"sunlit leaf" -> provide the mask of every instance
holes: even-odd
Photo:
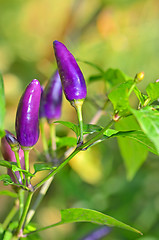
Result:
[[[109,85],[111,88],[116,86],[124,82],[131,80],[133,80],[132,78],[128,76],[120,70],[119,69],[115,69],[109,68],[104,74],[104,79],[108,84],[109,82]]]
[[[129,113],[129,98],[128,93],[130,88],[134,82],[132,81],[128,81],[126,82],[121,84],[114,89],[108,96],[113,105],[114,109],[115,112],[119,112],[120,117],[121,116]]]
[[[0,166],[6,167],[11,169],[12,168],[12,164],[8,161],[4,160],[0,160]]]
[[[40,171],[49,170],[53,170],[57,168],[55,167],[54,166],[53,168],[52,163],[35,163],[34,166],[35,173]]]
[[[145,101],[147,96],[141,93],[141,91],[136,87],[135,86],[134,91],[141,104],[143,105]]]
[[[155,146],[158,153],[159,155],[159,111],[158,111],[151,107],[148,106],[144,108],[139,110],[131,109],[131,111],[134,115],[139,123],[141,128],[150,140],[154,145]]]
[[[151,102],[152,102],[158,99],[159,97],[159,82],[154,82],[156,83],[151,83],[147,86],[146,91],[151,100]]]
[[[83,134],[91,134],[96,132],[100,132],[98,131],[102,130],[102,127],[98,126],[99,125],[87,124],[83,124]],[[56,123],[59,123],[69,128],[75,132],[78,137],[80,133],[80,129],[79,125],[77,125],[73,123],[65,121],[56,121]]]
[[[142,233],[138,230],[120,221],[119,221],[112,217],[99,212],[94,210],[78,208],[69,208],[71,209],[67,209],[61,210],[61,221],[57,223],[41,229],[40,229],[36,231],[41,231],[49,228],[57,226],[62,224],[80,222],[90,222],[95,224],[111,226],[122,228],[127,230],[135,232],[142,235]]]
[[[7,185],[9,184],[12,184],[13,183],[9,175],[5,174],[4,174],[0,176],[0,181],[1,181],[5,182],[3,183]]]
[[[123,158],[126,167],[127,175],[128,179],[131,180],[134,176],[142,164],[146,159],[148,154],[148,150],[147,150],[150,144],[150,149],[154,149],[153,145],[149,140],[148,142],[146,137],[145,139],[140,130],[133,132],[129,132],[126,137],[118,137],[118,142],[121,154]],[[116,126],[116,129],[121,131],[123,130],[127,130],[140,129],[140,128],[137,122],[134,117],[130,116],[130,117],[125,118],[116,123],[115,128]],[[122,136],[122,133],[118,135],[118,136]],[[147,146],[148,143],[148,147]]]
[[[77,139],[73,137],[57,137],[56,140],[57,148],[66,147],[64,146],[72,147],[77,145]]]
[[[17,171],[22,172],[27,176],[29,176],[33,177],[34,175],[29,172],[28,172],[25,170],[18,167],[16,166],[18,165],[12,165],[12,171],[15,172]]]

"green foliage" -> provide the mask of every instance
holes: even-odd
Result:
[[[53,168],[52,163],[35,163],[34,166],[35,173],[39,172],[40,171],[49,170],[53,170],[57,168],[55,167],[54,166]]]
[[[61,221],[55,224],[39,229],[36,231],[40,231],[53,227],[68,223],[83,222],[90,222],[96,224],[111,226],[112,228],[112,226],[121,228],[138,233],[142,235],[142,233],[138,230],[122,222],[115,219],[110,216],[104,214],[94,210],[79,208],[69,208],[71,209],[67,209],[61,210]]]
[[[150,145],[152,148],[152,146],[151,142],[142,134],[141,135],[141,131],[134,131],[136,132],[132,132],[128,133],[127,137],[124,138],[119,135],[118,140],[120,151],[124,161],[126,167],[127,175],[128,179],[131,180],[134,176],[141,165],[146,159],[147,157],[148,151],[146,146],[148,143],[148,150]],[[125,118],[116,123],[116,129],[119,130],[128,130],[141,129],[134,118],[135,117],[130,116],[130,117]]]
[[[150,97],[151,102],[153,102],[159,98],[159,82],[154,82],[156,83],[151,83],[147,86],[146,91],[148,95],[149,99]]]
[[[121,116],[124,116],[128,114],[129,112],[129,94],[129,90],[134,83],[135,82],[131,81],[132,80],[126,82],[121,84],[118,86],[113,90],[112,90],[108,96],[109,100],[112,102],[114,109],[115,113],[118,113],[120,117]]]
[[[68,147],[72,147],[77,145],[77,139],[73,137],[57,137],[56,140],[57,148],[60,148],[68,146]]]
[[[158,153],[159,155],[159,111],[158,111],[151,107],[148,106],[139,110],[131,109],[132,112],[136,118],[139,123],[141,128],[150,140],[154,145],[155,146]]]
[[[0,137],[3,137],[5,134],[4,129],[4,125],[5,109],[5,101],[4,90],[3,79],[1,73],[0,74]]]
[[[84,136],[86,134],[90,134],[101,131],[102,129],[103,128],[97,125],[89,124],[83,124],[83,132]],[[80,134],[80,129],[79,125],[66,121],[56,121],[56,123],[59,123],[69,128],[75,132],[77,136],[77,138]]]
[[[0,181],[3,181],[5,185],[13,184],[13,183],[9,175],[5,174],[4,174],[0,176]]]
[[[8,190],[1,190],[0,193],[0,195],[4,195],[9,196],[15,198],[19,197],[17,196],[19,195],[14,192],[12,192]]]
[[[120,70],[118,69],[114,69],[110,68],[106,71],[105,72],[103,77],[105,81],[108,85],[109,88],[112,88],[122,83],[130,80],[133,81],[133,79],[132,78],[128,76]]]

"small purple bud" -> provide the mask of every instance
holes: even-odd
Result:
[[[56,71],[50,80],[47,84],[43,92],[40,105],[40,117],[45,115],[45,116],[49,122],[50,122],[55,119],[59,119],[61,115],[62,94],[62,86],[60,77],[58,71]]]
[[[7,135],[1,139],[1,149],[2,155],[4,159],[5,160],[11,162],[16,162],[16,160],[15,155],[10,146],[7,140]],[[24,153],[22,149],[19,149],[19,157],[21,165],[21,168],[24,169],[25,169]],[[11,178],[14,183],[17,183],[17,180],[15,178],[11,169],[9,169],[7,170],[8,174]],[[19,172],[17,171],[16,170],[15,174],[19,182],[22,184],[21,178]]]
[[[11,147],[12,148],[16,149],[15,148],[17,149],[15,150],[19,150],[20,146],[19,147],[19,143],[15,136],[10,132],[6,130],[5,131],[6,134],[5,137],[8,143]]]
[[[58,68],[61,79],[64,92],[67,99],[69,101],[77,100],[86,98],[87,92],[85,81],[82,73],[74,57],[68,50],[63,43],[60,42],[56,40],[53,44],[56,58]]]
[[[18,141],[22,147],[31,147],[35,145],[38,140],[39,136],[39,110],[41,94],[41,88],[40,84],[38,80],[34,79],[26,88],[19,102],[19,103],[16,116],[16,122],[15,126],[16,130],[17,138]]]

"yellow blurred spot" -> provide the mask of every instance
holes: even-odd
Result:
[[[10,74],[7,74],[3,75],[4,82],[5,94],[7,100],[13,102],[13,99],[15,102],[15,99],[19,98],[19,96],[21,92],[21,87],[20,80],[16,75]]]
[[[102,169],[100,159],[100,153],[96,150],[96,151],[93,149],[89,150],[81,152],[72,159],[69,163],[73,170],[77,172],[82,179],[86,182],[91,184],[95,184],[100,181],[100,180],[102,176]]]
[[[111,10],[103,10],[98,17],[97,22],[97,27],[99,32],[102,36],[102,37],[106,38],[107,37],[111,34],[115,33],[117,30],[117,28],[113,14]]]

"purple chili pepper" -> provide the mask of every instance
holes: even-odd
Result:
[[[45,87],[41,86],[41,98],[40,102],[39,115],[39,119],[44,118],[45,118],[45,114],[44,103],[43,98],[44,88]]]
[[[56,40],[53,43],[56,59],[59,72],[61,79],[64,92],[67,99],[69,101],[77,100],[86,98],[87,92],[85,81],[82,73],[74,57],[68,50],[63,43],[60,42]]]
[[[2,138],[1,141],[1,149],[2,155],[5,161],[6,160],[10,162],[16,162],[16,160],[14,152],[12,150],[10,145],[7,140],[8,138],[9,133],[7,130],[7,135]],[[21,168],[24,169],[25,169],[24,153],[22,149],[20,147],[19,152],[19,157],[21,165]],[[9,169],[7,170],[8,174],[11,178],[14,183],[18,183],[11,169]],[[15,174],[20,184],[22,184],[22,180],[21,179],[20,174],[17,170],[15,173]],[[15,139],[17,139],[13,136],[15,135],[12,135]]]
[[[82,238],[81,240],[99,240],[110,233],[111,229],[110,227],[104,226],[105,227],[101,227],[88,234],[88,235]]]
[[[61,115],[62,94],[62,86],[60,77],[58,71],[56,71],[50,80],[47,84],[42,94],[40,106],[40,113],[39,117],[43,117],[45,115],[46,119],[47,117],[48,122],[52,122],[52,120],[57,119],[59,119]]]
[[[40,84],[38,80],[34,79],[27,87],[20,100],[17,111],[16,118],[16,123],[15,125],[17,137],[18,141],[22,147],[31,147],[35,145],[38,140],[39,136],[39,110],[41,94],[41,88]]]

